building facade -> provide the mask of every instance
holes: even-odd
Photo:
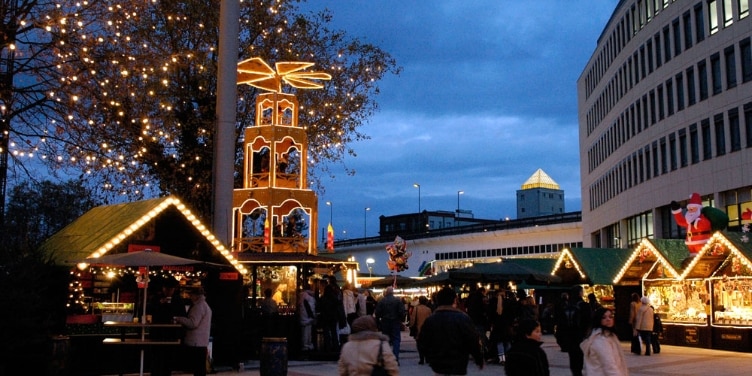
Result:
[[[740,214],[752,205],[752,48],[751,44],[752,22],[749,16],[749,2],[741,0],[632,0],[620,1],[597,42],[595,50],[577,82],[581,165],[583,239],[585,247],[633,247],[646,238],[684,238],[683,229],[676,226],[669,207],[671,201],[686,202],[693,191],[701,194],[704,205],[717,207],[729,214],[731,230],[741,225]]]

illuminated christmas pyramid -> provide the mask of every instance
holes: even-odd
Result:
[[[295,95],[283,93],[281,89],[283,82],[298,89],[317,89],[323,86],[312,80],[329,80],[331,76],[324,73],[303,71],[314,64],[302,62],[279,62],[275,64],[276,71],[258,57],[238,63],[238,84],[247,84],[268,91],[257,96],[255,125],[244,129],[243,187],[233,191],[233,251],[238,252],[255,252],[316,254],[317,197],[307,184],[308,139],[306,129],[298,124],[298,102]]]

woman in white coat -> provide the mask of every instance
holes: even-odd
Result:
[[[593,324],[591,334],[580,345],[584,354],[584,365],[585,373],[589,376],[628,376],[628,370],[624,356],[617,336],[614,330],[614,314],[612,310],[604,308],[600,308],[593,314]]]

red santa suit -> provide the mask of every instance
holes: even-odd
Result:
[[[682,214],[682,209],[671,210],[678,225],[686,228],[686,233],[685,243],[689,249],[690,256],[695,256],[702,248],[712,236],[712,225],[710,220],[701,214],[702,205],[700,195],[694,192],[690,197],[690,201],[687,205],[687,209],[697,209],[694,211],[688,210],[686,214]]]

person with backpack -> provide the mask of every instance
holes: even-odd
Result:
[[[573,376],[583,376],[583,352],[579,345],[589,333],[591,322],[592,313],[589,304],[583,300],[584,294],[584,290],[581,285],[577,285],[572,288],[569,303],[564,308],[559,321],[561,328],[557,328],[557,331],[561,331],[560,335],[563,349],[568,353],[570,364],[570,369]]]
[[[652,334],[651,339],[651,343],[654,355],[660,353],[660,344],[659,340],[660,336],[663,332],[662,321],[659,314],[653,309],[654,315],[654,321]]]

